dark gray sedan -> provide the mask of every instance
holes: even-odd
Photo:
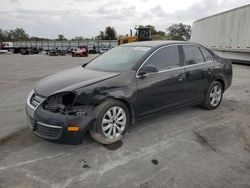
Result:
[[[217,108],[221,103],[224,91],[231,85],[232,79],[232,66],[230,61],[221,58],[208,49],[201,45],[187,42],[171,41],[150,41],[148,42],[139,42],[122,45],[114,48],[108,51],[85,65],[61,72],[41,80],[28,96],[27,101],[26,109],[28,120],[30,127],[37,135],[46,139],[55,140],[68,140],[74,142],[80,142],[87,132],[97,141],[104,144],[111,144],[121,139],[126,132],[128,126],[140,119],[185,106],[199,104],[207,109],[213,110]]]

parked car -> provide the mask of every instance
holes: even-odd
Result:
[[[47,55],[52,56],[65,56],[67,52],[67,49],[58,48],[54,48],[56,49],[53,49],[47,52]]]
[[[93,54],[97,53],[97,49],[98,50],[96,46],[98,44],[95,42],[88,42],[88,52],[92,54]]]
[[[71,53],[73,50],[73,48],[68,48],[70,47],[66,48],[65,49],[66,53],[71,54]]]
[[[181,107],[191,105],[195,105],[199,104],[205,108],[211,110],[216,109],[221,103],[224,91],[231,85],[232,79],[232,66],[230,61],[221,58],[208,49],[201,45],[187,42],[169,41],[150,41],[132,43],[113,48],[85,65],[61,72],[41,80],[31,92],[27,99],[26,111],[31,129],[39,136],[51,140],[60,140],[81,141],[84,136],[87,132],[98,142],[105,144],[111,144],[120,140],[126,132],[127,128],[137,120]]]
[[[39,54],[39,49],[37,48],[24,48],[20,50],[20,53],[23,55],[35,54]]]
[[[77,49],[74,49],[71,53],[72,57],[77,57],[75,56],[82,57],[87,57],[88,55],[88,47],[86,46],[84,46]]]
[[[110,51],[111,46],[108,44],[101,44],[100,46],[100,50],[99,50],[101,54],[107,52],[109,49]]]
[[[29,55],[29,50],[27,49],[21,49],[20,52],[22,55]]]

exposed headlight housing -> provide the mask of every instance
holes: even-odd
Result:
[[[44,109],[54,113],[58,113],[66,115],[71,115],[82,116],[86,114],[87,113],[87,109],[86,106],[81,105],[81,106],[74,105],[75,97],[75,93],[71,92],[64,92],[66,93],[61,93],[50,96],[44,103],[43,106]]]

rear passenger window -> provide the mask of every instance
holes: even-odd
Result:
[[[206,62],[211,61],[212,61],[212,59],[211,55],[208,51],[203,48],[200,48],[201,51],[204,57]]]
[[[204,59],[202,54],[198,47],[194,46],[184,45],[183,48],[185,57],[185,61],[186,65],[191,65],[200,63],[204,62]]]
[[[180,66],[180,60],[179,51],[177,46],[169,46],[171,47],[166,47],[159,50],[152,55],[148,60],[146,64],[154,65],[159,71],[169,69],[175,68]]]

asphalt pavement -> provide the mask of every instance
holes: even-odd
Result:
[[[172,187],[182,188],[205,187],[225,187],[240,188],[250,187],[250,66],[238,65],[233,65],[233,82],[231,87],[225,92],[223,100],[219,108],[213,111],[205,110],[197,106],[190,107],[162,114],[156,117],[137,122],[131,126],[123,140],[111,146],[104,146],[94,142],[88,135],[80,145],[71,145],[49,142],[38,137],[32,133],[27,126],[24,106],[26,97],[37,81],[46,76],[69,68],[82,65],[97,55],[91,55],[87,58],[57,57],[51,57],[43,55],[13,55],[0,55],[0,187],[61,187],[92,187]]]

